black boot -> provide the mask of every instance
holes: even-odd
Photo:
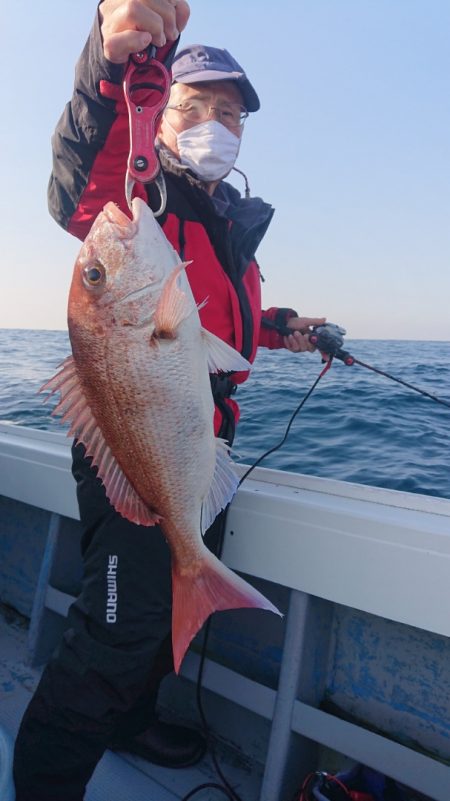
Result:
[[[202,734],[192,728],[166,723],[154,717],[146,730],[132,738],[121,739],[119,734],[110,746],[112,750],[126,752],[137,755],[157,765],[174,768],[185,768],[193,765],[200,761],[206,752],[206,741]]]

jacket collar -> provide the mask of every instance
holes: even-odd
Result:
[[[217,215],[238,224],[245,238],[252,232],[254,235],[251,249],[255,251],[270,224],[274,211],[273,207],[258,197],[242,198],[238,190],[230,184],[222,180],[217,186],[213,195],[208,196]],[[206,192],[205,183],[196,176],[189,167],[183,165],[167,147],[159,142],[158,149],[160,162],[163,170],[177,176],[182,177],[191,185]]]

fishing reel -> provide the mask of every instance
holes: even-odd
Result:
[[[338,350],[340,350],[344,342],[344,336],[347,334],[346,329],[336,324],[330,323],[325,323],[325,324],[313,327],[312,332],[309,337],[310,342],[315,345],[321,351],[334,356]]]
[[[346,329],[336,324],[330,323],[326,323],[313,327],[309,338],[310,342],[318,348],[322,353],[330,357],[334,357],[341,360],[346,364],[351,366],[354,362],[354,358],[347,352],[342,350]],[[263,317],[261,321],[262,326],[269,329],[274,329],[283,336],[290,336],[294,331],[285,324],[281,324]]]
[[[315,345],[322,353],[330,357],[334,357],[339,359],[349,366],[354,363],[353,357],[347,352],[341,349],[344,342],[344,336],[347,334],[346,329],[336,324],[330,323],[326,323],[322,325],[314,326],[312,332],[309,337],[311,343]]]

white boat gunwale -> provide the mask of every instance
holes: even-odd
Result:
[[[450,619],[445,612],[450,606],[450,500],[313,477],[257,468],[239,491],[229,513],[223,559],[236,570],[290,587],[291,595],[278,691],[271,690],[209,660],[205,672],[205,685],[220,695],[224,689],[228,698],[273,720],[260,801],[280,800],[286,786],[287,767],[295,733],[338,750],[343,743],[346,754],[411,785],[437,801],[448,801],[449,767],[379,735],[333,717],[298,697],[298,680],[309,649],[306,621],[311,596],[449,637]],[[70,472],[70,441],[62,434],[17,427],[0,422],[0,495],[49,510],[54,529],[59,515],[78,519],[74,485]],[[47,587],[48,604],[69,604],[71,597],[57,599],[58,589]],[[189,654],[183,675],[194,678],[197,656]],[[427,586],[427,593],[418,592],[418,581]],[[242,475],[247,466],[236,467]],[[380,593],[380,570],[384,579]]]

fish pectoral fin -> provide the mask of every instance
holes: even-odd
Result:
[[[147,526],[155,525],[161,518],[143,502],[123,472],[106,441],[86,398],[77,371],[74,359],[71,355],[62,363],[60,371],[40,388],[39,392],[47,391],[51,392],[46,400],[56,392],[60,392],[60,400],[51,415],[62,415],[61,422],[70,422],[70,427],[67,436],[73,436],[86,447],[86,456],[92,457],[92,465],[98,468],[98,475],[105,487],[107,497],[118,513],[132,522]]]
[[[202,504],[201,517],[201,531],[203,535],[213,522],[220,511],[225,508],[232,499],[237,489],[239,481],[238,477],[235,471],[234,464],[230,456],[230,449],[226,441],[220,438],[216,438],[216,459],[215,468],[208,494]]]
[[[172,576],[173,596],[172,621],[172,641],[175,672],[178,673],[184,656],[193,638],[210,615],[216,611],[239,608],[261,608],[282,616],[279,610],[256,589],[227,567],[205,548],[205,552],[200,564],[200,568],[193,577],[188,571],[184,575],[173,558]]]
[[[177,265],[172,271],[168,277],[164,285],[155,310],[154,319],[154,336],[164,338],[174,338],[176,334],[177,329],[182,321],[186,319],[196,308],[194,303],[178,285],[178,277],[190,262],[184,262]]]
[[[202,327],[202,335],[207,347],[207,356],[208,368],[210,373],[224,372],[247,371],[251,369],[251,364],[237,351],[218,337],[206,329]]]

